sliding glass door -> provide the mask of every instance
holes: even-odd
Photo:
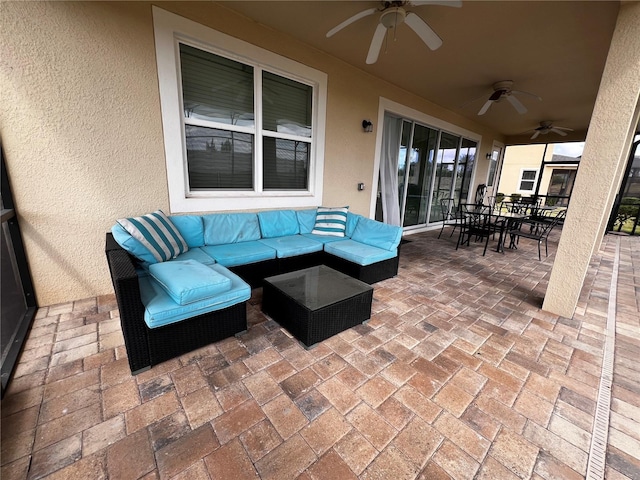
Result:
[[[387,113],[385,117],[378,198],[379,202],[376,211],[376,218],[385,222],[410,228],[428,225],[442,220],[440,200],[453,197],[458,201],[467,200],[475,161],[477,145],[475,141],[407,119],[403,119]]]

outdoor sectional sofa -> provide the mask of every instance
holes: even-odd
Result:
[[[282,210],[247,213],[166,216],[160,211],[141,217],[119,220],[107,235],[105,248],[120,315],[120,319],[131,370],[136,374],[164,361],[246,330],[246,301],[251,297],[251,288],[260,287],[265,277],[323,264],[370,284],[395,276],[398,270],[401,229],[349,212],[346,208],[329,210],[329,214],[339,210],[343,219],[336,230],[321,221],[320,209]],[[157,223],[162,231],[148,242],[126,230],[150,219]],[[167,230],[175,235],[170,246],[155,244],[162,243]]]

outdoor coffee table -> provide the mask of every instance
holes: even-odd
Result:
[[[263,291],[262,310],[287,330],[308,348],[321,341],[370,319],[373,293],[373,288],[369,285],[324,265],[320,265],[288,273],[265,278]]]

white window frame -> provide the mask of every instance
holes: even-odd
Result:
[[[539,173],[539,169],[533,168],[521,168],[520,173],[518,184],[518,193],[530,193],[534,192],[538,179]],[[531,190],[524,190],[520,188],[523,181],[532,181],[533,185]],[[533,180],[523,179],[524,172],[529,172],[534,170],[535,174],[535,178]]]
[[[324,155],[327,91],[327,74],[164,10],[153,6],[153,16],[155,43],[170,207],[171,213],[241,210],[245,209],[313,207],[321,204],[323,191]],[[179,71],[180,67],[179,43],[184,43],[284,77],[309,85],[313,87],[313,106],[312,129],[309,169],[308,191],[262,191],[262,155],[261,134],[269,134],[260,129],[261,119],[256,118],[256,125],[253,131],[256,152],[254,158],[254,191],[189,191],[184,120],[183,116],[181,83]],[[256,102],[256,116],[261,115],[260,96]]]

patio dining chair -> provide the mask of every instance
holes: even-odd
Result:
[[[438,237],[439,239],[446,225],[447,226],[452,226],[453,228],[451,232],[450,237],[452,236],[456,229],[460,226],[462,218],[461,212],[458,206],[456,206],[456,202],[454,198],[445,198],[440,200],[442,220],[442,227]]]
[[[562,210],[550,221],[525,220],[519,223],[518,228],[511,229],[507,232],[510,238],[510,248],[514,248],[519,242],[520,238],[526,238],[536,240],[538,245],[538,256],[541,261],[541,245],[544,240],[545,247],[545,256],[548,256],[548,237],[551,232],[564,218],[566,212]]]
[[[494,221],[490,207],[473,204],[461,204],[461,209],[462,219],[460,227],[460,231],[456,247],[456,251],[459,246],[464,244],[469,245],[472,238],[476,241],[484,240],[484,244],[483,257],[486,253],[490,237],[495,237],[495,234],[500,232],[502,226],[501,221]]]

